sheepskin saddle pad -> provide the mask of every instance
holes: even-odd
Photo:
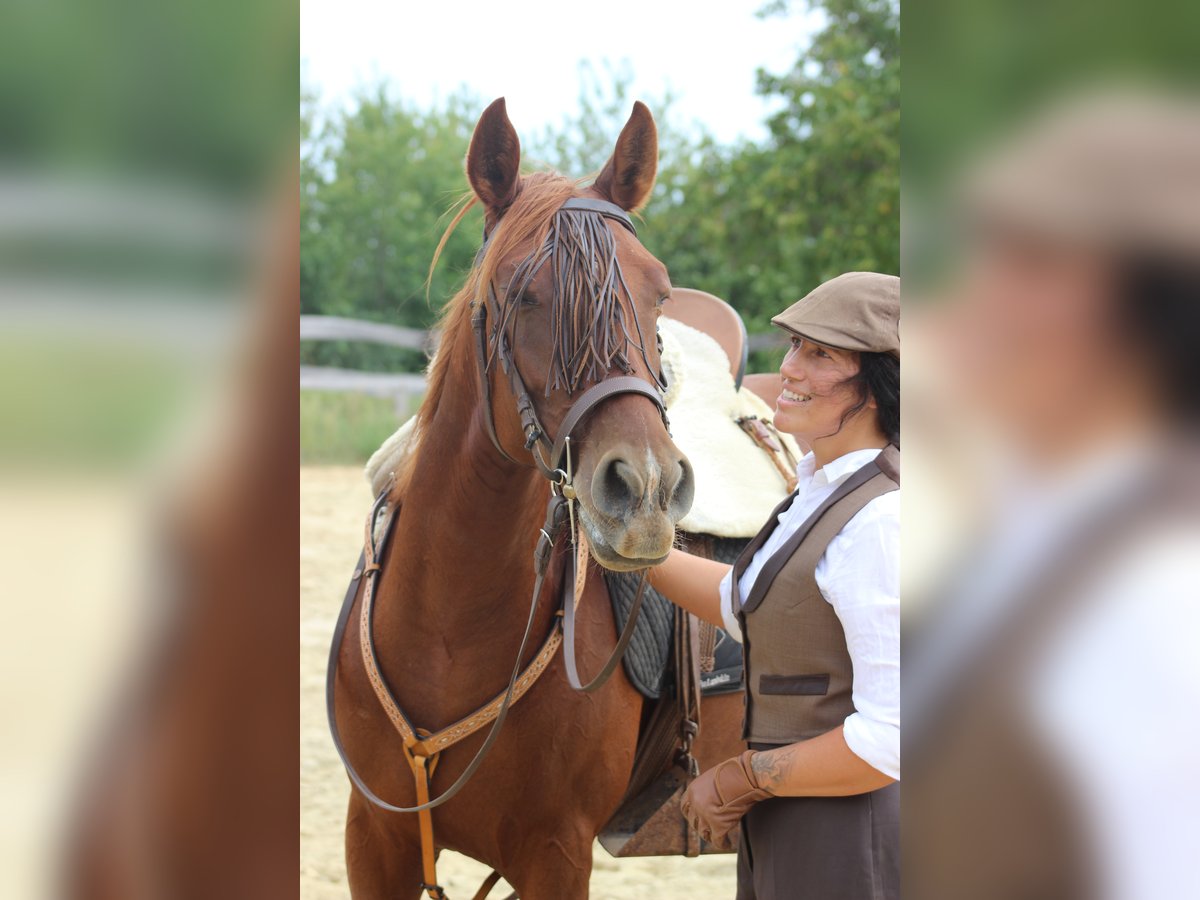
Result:
[[[673,639],[673,606],[666,598],[647,585],[641,611],[623,661],[626,674],[636,689],[648,699],[656,699],[664,692],[673,690],[674,676],[671,650]],[[724,693],[740,689],[742,682],[742,658],[740,645],[723,630],[718,628],[714,653],[715,663],[712,671],[701,674],[702,694]],[[619,632],[625,627],[640,579],[639,572],[624,573],[606,571],[604,575]],[[686,535],[682,541],[689,551],[732,564],[749,540],[742,538],[723,538],[706,535]]]

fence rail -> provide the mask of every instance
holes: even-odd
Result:
[[[419,373],[384,373],[301,365],[300,370],[300,389],[305,390],[351,392],[393,398],[399,414],[406,414],[413,399],[423,393],[426,385],[424,375]],[[366,342],[432,352],[437,347],[438,333],[380,323],[333,316],[301,315],[299,322],[299,337],[301,341],[323,341],[338,340]],[[779,348],[786,345],[788,339],[781,333],[750,334],[748,344],[750,351]]]
[[[437,333],[380,323],[333,316],[301,315],[299,325],[299,340],[340,340],[368,342],[419,350],[436,348]]]

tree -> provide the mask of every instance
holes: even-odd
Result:
[[[845,271],[860,269],[899,272],[899,49],[898,10],[890,0],[826,0],[827,23],[789,71],[781,74],[759,72],[759,92],[783,100],[783,107],[769,121],[770,139],[765,143],[721,147],[705,137],[692,149],[679,170],[665,173],[671,184],[663,199],[670,209],[655,209],[646,236],[651,249],[669,265],[674,281],[718,293],[740,310],[752,330],[767,328],[770,317],[823,281]],[[765,16],[787,13],[787,3],[776,3],[762,11]]]
[[[899,271],[899,21],[896,0],[824,0],[825,24],[786,73],[759,72],[758,92],[778,100],[781,108],[768,120],[768,140],[721,145],[702,129],[685,132],[674,127],[670,97],[644,97],[659,122],[660,176],[638,232],[649,249],[669,267],[674,284],[707,290],[727,300],[742,313],[751,331],[768,330],[770,317],[826,279],[849,270]],[[306,97],[307,159],[303,155],[302,308],[428,328],[440,304],[462,280],[480,240],[478,212],[473,212],[451,238],[431,285],[434,307],[424,301],[424,279],[450,203],[466,190],[462,162],[481,103],[464,93],[427,112],[393,100],[381,86],[361,94],[316,135],[312,99]],[[632,107],[632,70],[625,63],[600,70],[584,64],[578,113],[526,142],[526,169],[549,166],[575,178],[599,171]],[[776,0],[761,15],[788,15],[789,0]],[[314,353],[366,353],[361,349],[327,347]],[[757,366],[772,366],[778,358],[759,357]]]
[[[448,221],[445,212],[467,189],[462,165],[481,103],[463,92],[450,97],[443,107],[422,111],[390,97],[384,84],[354,96],[347,110],[331,115],[327,124],[317,133],[315,101],[307,98],[301,121],[308,134],[302,145],[301,269],[302,312],[377,320],[424,329],[433,325],[439,304],[453,292],[472,263],[482,225],[478,211],[469,213],[446,246],[426,296],[426,277],[437,243]],[[425,361],[420,353],[357,343],[320,342],[302,347],[304,362],[367,368],[421,369]]]

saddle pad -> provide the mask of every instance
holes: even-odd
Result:
[[[673,680],[669,671],[674,623],[673,604],[647,584],[641,611],[623,661],[626,674],[637,690],[648,699],[657,699]],[[742,664],[740,645],[722,629],[718,629],[715,671],[702,677],[702,693],[723,693],[741,688]],[[604,576],[613,607],[618,632],[624,628],[640,579],[640,574],[605,571]],[[707,535],[687,535],[685,541],[691,551],[727,563],[734,561],[749,540],[739,538],[724,538]]]

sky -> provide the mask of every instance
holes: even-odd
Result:
[[[632,98],[658,98],[670,91],[675,97],[671,115],[675,126],[686,130],[698,122],[721,141],[762,138],[766,133],[764,122],[775,106],[755,94],[755,70],[786,72],[822,19],[799,2],[794,13],[762,19],[754,16],[765,0],[718,0],[703,4],[673,0],[603,0],[599,3],[539,2],[532,0],[301,0],[301,59],[303,85],[316,91],[322,106],[344,104],[355,88],[387,79],[394,95],[428,106],[464,84],[484,102],[505,95],[509,115],[519,132],[535,133],[577,111],[580,88],[579,61],[590,60],[601,73],[605,62],[628,63],[633,75]]]

